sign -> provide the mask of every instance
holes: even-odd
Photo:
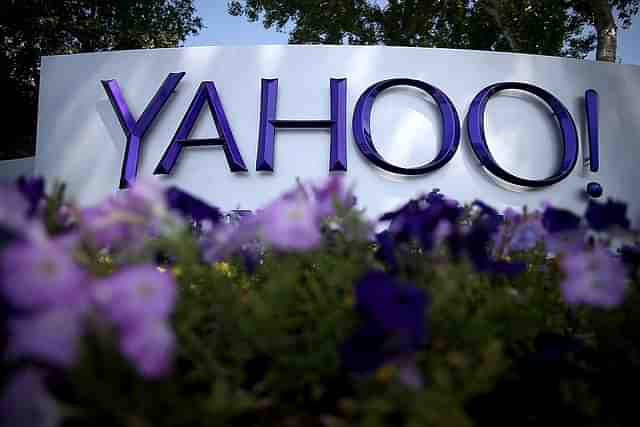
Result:
[[[313,179],[340,173],[355,186],[359,201],[373,216],[393,208],[420,193],[439,188],[445,194],[464,202],[480,198],[498,208],[527,205],[535,208],[545,201],[580,211],[589,195],[618,198],[630,203],[632,220],[640,215],[640,170],[635,166],[640,158],[640,67],[517,54],[413,48],[298,46],[208,47],[101,53],[43,58],[40,96],[36,172],[68,183],[71,194],[81,202],[92,203],[140,178],[152,176],[183,188],[224,209],[256,209],[292,185],[296,179]]]

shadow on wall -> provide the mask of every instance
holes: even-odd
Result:
[[[29,176],[33,175],[35,167],[35,157],[20,158],[22,159],[6,160],[0,161],[0,183],[7,183],[15,181],[19,176]]]

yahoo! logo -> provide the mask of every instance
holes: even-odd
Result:
[[[505,181],[522,187],[537,188],[548,186],[561,181],[569,175],[578,161],[578,136],[574,120],[565,106],[552,94],[534,85],[516,82],[494,83],[480,91],[473,100],[467,118],[467,130],[472,149],[482,165],[492,174]],[[358,99],[353,115],[352,128],[356,145],[366,158],[381,169],[402,175],[421,175],[437,170],[452,159],[460,143],[460,120],[456,108],[445,93],[428,83],[413,79],[397,78],[378,82],[369,87]],[[562,158],[558,170],[546,179],[536,180],[519,177],[503,169],[495,160],[490,151],[486,140],[484,119],[487,102],[495,94],[506,89],[517,89],[536,95],[550,107],[556,118],[562,134]],[[443,125],[441,149],[433,160],[419,167],[407,168],[388,163],[376,149],[371,132],[371,112],[376,98],[382,91],[395,86],[410,86],[429,94],[437,103]],[[274,149],[276,128],[326,128],[330,130],[330,171],[347,171],[347,79],[330,79],[331,117],[327,120],[289,120],[277,118],[278,79],[262,79],[256,171],[274,171]],[[170,174],[183,148],[194,146],[222,146],[231,172],[246,172],[247,168],[236,143],[214,82],[206,81],[201,83],[172,140],[155,169],[154,174]],[[113,106],[127,139],[119,188],[126,188],[135,181],[142,140],[145,134],[185,74],[181,72],[170,74],[137,120],[133,118],[116,80],[104,80],[102,84]],[[588,129],[590,170],[595,173],[599,167],[598,142],[598,93],[590,89],[585,92],[585,107]],[[189,136],[206,102],[211,112],[219,138],[190,139]],[[587,192],[593,197],[600,197],[603,188],[597,183],[588,183]]]

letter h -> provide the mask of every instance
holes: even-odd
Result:
[[[330,79],[331,101],[331,120],[276,120],[277,95],[278,91],[278,79],[262,79],[261,96],[261,106],[259,130],[259,140],[256,167],[256,171],[273,171],[274,155],[275,130],[281,128],[297,129],[322,128],[328,128],[331,132],[329,171],[347,171],[346,132],[346,105],[347,83],[346,79]]]

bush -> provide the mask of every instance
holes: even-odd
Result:
[[[317,186],[300,184],[253,215],[225,214],[180,190],[143,182],[87,209],[65,202],[63,186],[45,196],[43,180],[27,179],[0,190],[0,291],[3,331],[0,400],[1,425],[210,426],[397,426],[538,425],[548,422],[590,426],[635,424],[631,392],[640,376],[640,317],[638,285],[638,233],[630,228],[624,203],[591,201],[583,218],[552,206],[540,212],[506,210],[502,215],[480,201],[465,207],[433,191],[374,221],[368,221],[338,177]]]

